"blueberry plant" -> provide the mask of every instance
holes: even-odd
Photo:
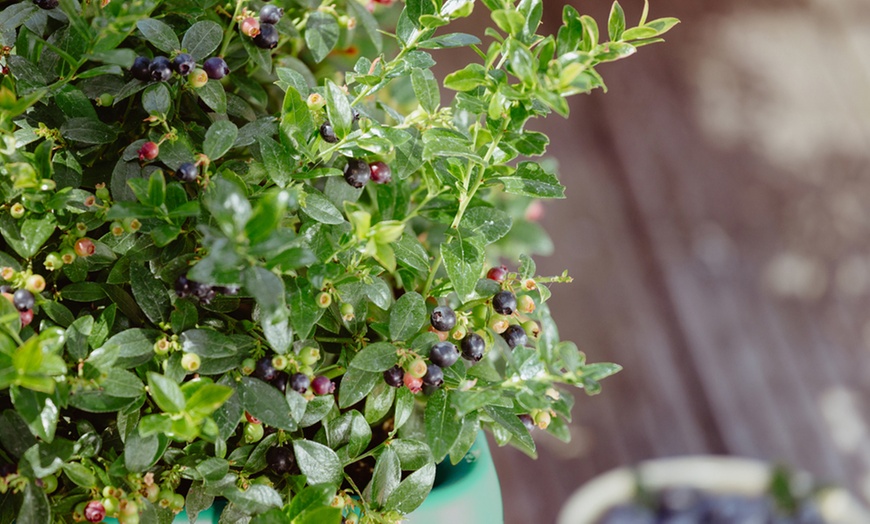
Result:
[[[474,0],[336,0],[263,3],[259,0],[111,1],[25,0],[0,4],[0,283],[5,299],[0,299],[0,522],[166,522],[184,508],[192,519],[217,498],[228,500],[223,522],[396,522],[419,506],[433,486],[437,463],[461,461],[482,427],[498,442],[535,455],[534,427],[568,440],[573,386],[596,394],[600,379],[619,370],[615,364],[589,363],[573,343],[560,340],[546,303],[550,284],[571,279],[538,275],[531,255],[546,248],[548,240],[534,220],[537,199],[563,198],[565,189],[544,161],[548,136],[525,128],[529,120],[552,112],[568,116],[567,96],[605,87],[596,65],[629,56],[673,27],[675,18],[648,19],[645,5],[638,26],[628,28],[623,9],[615,2],[605,28],[566,5],[557,35],[539,35],[542,0],[483,0],[475,16],[492,22],[477,36],[449,31],[451,21],[472,14]],[[439,80],[431,70],[436,57],[455,47],[469,47],[476,59]]]

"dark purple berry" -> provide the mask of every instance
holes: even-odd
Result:
[[[179,298],[185,298],[189,295],[191,290],[190,285],[191,281],[184,275],[177,276],[175,283],[175,292]]]
[[[261,8],[259,14],[259,18],[261,23],[272,24],[277,24],[284,14],[284,10],[273,5],[266,5]]]
[[[422,380],[424,384],[433,387],[438,387],[442,385],[444,381],[443,378],[444,377],[442,369],[438,365],[430,364],[427,368],[427,373],[423,376]]]
[[[325,141],[329,143],[335,143],[339,140],[334,131],[334,130],[329,121],[325,121],[320,128],[320,132],[321,138]]]
[[[11,285],[3,284],[5,285],[0,285],[0,293],[9,294],[13,294],[15,290],[14,289]]]
[[[268,465],[272,472],[278,475],[285,475],[291,472],[295,466],[295,456],[292,450],[288,447],[281,446],[279,447],[273,447],[266,451],[266,460]]]
[[[518,346],[525,346],[527,342],[527,336],[525,331],[520,325],[510,325],[501,335],[510,348],[512,349]]]
[[[454,311],[448,306],[439,306],[433,310],[430,316],[430,322],[433,328],[443,332],[450,331],[456,324],[456,316]]]
[[[17,472],[17,467],[15,464],[5,463],[0,463],[0,478],[6,477]]]
[[[151,79],[150,67],[151,61],[149,58],[142,56],[138,56],[134,61],[130,69],[130,71],[133,77],[141,81],[150,81]]]
[[[334,392],[335,388],[335,384],[327,377],[322,375],[314,378],[311,383],[311,386],[314,393],[319,396],[329,394]]]
[[[391,168],[384,162],[377,161],[370,164],[371,176],[372,181],[379,184],[385,184],[391,182]]]
[[[272,357],[264,356],[257,361],[253,375],[255,377],[267,382],[271,382],[277,375],[278,371],[272,364]]]
[[[429,358],[432,363],[442,368],[450,367],[459,359],[459,352],[454,344],[445,341],[437,343],[430,349]]]
[[[526,428],[530,432],[535,428],[535,424],[533,418],[528,414],[521,414],[517,416]]]
[[[383,376],[386,383],[390,386],[397,388],[403,386],[404,372],[403,368],[397,365],[384,371]]]
[[[212,286],[206,284],[191,282],[191,291],[193,295],[195,295],[200,302],[207,305],[215,298],[217,294],[215,290]]]
[[[218,293],[229,296],[234,296],[238,294],[240,289],[236,286],[217,286],[213,289]]]
[[[168,58],[161,56],[157,56],[151,62],[149,68],[150,79],[153,81],[168,81],[172,74],[171,63]]]
[[[195,163],[191,162],[187,162],[180,165],[176,172],[176,176],[180,181],[188,183],[196,181],[198,176],[198,168]]]
[[[196,67],[196,63],[192,56],[186,53],[181,53],[175,57],[172,63],[172,66],[175,72],[182,76],[186,76]]]
[[[472,332],[462,339],[461,343],[462,355],[465,359],[476,362],[481,360],[484,354],[486,345],[484,339],[476,333]]]
[[[276,376],[269,382],[282,393],[285,393],[291,377],[288,373],[282,370],[276,370]]]
[[[348,161],[347,167],[344,172],[344,177],[347,183],[355,188],[362,188],[369,180],[371,176],[371,171],[368,164],[362,160],[353,158]]]
[[[59,0],[34,0],[34,4],[40,8],[46,10],[50,10],[56,8],[59,4]]]
[[[493,309],[498,313],[504,315],[511,315],[517,309],[517,302],[516,297],[511,291],[502,291],[493,296],[492,303]]]
[[[35,304],[35,297],[31,292],[25,289],[18,289],[13,295],[13,304],[18,311],[26,311],[32,309]]]
[[[202,67],[209,79],[219,80],[231,72],[223,58],[217,57],[211,57],[205,61]]]
[[[290,387],[295,391],[301,394],[306,392],[311,384],[310,379],[304,374],[300,373],[296,373],[290,376]]]
[[[280,35],[278,30],[272,23],[260,23],[259,33],[252,39],[255,45],[263,49],[274,49],[278,44]]]

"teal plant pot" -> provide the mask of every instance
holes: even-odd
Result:
[[[485,434],[482,430],[472,447],[463,459],[455,467],[447,461],[437,466],[435,484],[431,493],[419,508],[410,514],[407,521],[410,524],[443,524],[447,522],[463,522],[487,524],[502,524],[504,520],[501,493],[497,475]],[[218,500],[214,505],[198,514],[196,524],[217,524],[226,503]],[[182,511],[173,520],[173,524],[188,524],[189,520],[186,512]],[[106,517],[105,522],[109,524],[117,524],[118,520]]]

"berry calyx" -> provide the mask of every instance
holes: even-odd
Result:
[[[433,328],[439,331],[449,331],[455,326],[457,321],[455,312],[448,306],[439,306],[433,310],[430,316],[430,322]]]
[[[196,181],[198,177],[198,168],[196,164],[192,162],[185,162],[179,166],[175,173],[176,177],[182,182],[188,183]]]
[[[75,261],[78,256],[73,248],[64,248],[60,253],[60,257],[63,264],[71,264]]]
[[[203,69],[206,73],[209,79],[219,80],[231,72],[223,58],[217,57],[212,57],[203,62]]]
[[[167,57],[157,56],[150,62],[149,69],[150,79],[153,81],[167,81],[171,77],[172,71],[172,65]]]
[[[206,85],[209,79],[208,74],[204,70],[200,68],[196,68],[189,74],[188,79],[190,86],[196,89],[200,88]]]
[[[386,383],[390,386],[398,388],[402,386],[405,373],[401,367],[397,365],[384,371],[383,376]]]
[[[430,349],[429,358],[432,363],[442,368],[450,367],[459,359],[459,353],[455,345],[449,342],[439,342]]]
[[[333,393],[335,389],[335,384],[326,376],[321,375],[314,378],[311,382],[311,387],[314,394],[320,396]]]
[[[259,18],[261,23],[273,24],[277,24],[284,14],[284,10],[273,5],[266,5],[261,8],[259,14]]]
[[[484,355],[486,346],[484,339],[476,333],[471,332],[461,341],[462,356],[466,359],[475,362],[480,361]]]
[[[46,10],[50,10],[56,8],[59,4],[59,0],[34,0],[34,4],[40,8]]]
[[[14,292],[13,297],[13,305],[18,311],[23,312],[33,308],[35,304],[35,298],[32,292],[25,289],[19,289]]]
[[[309,377],[304,374],[300,373],[295,373],[290,376],[290,380],[289,384],[292,389],[297,392],[301,394],[305,393],[307,391],[311,384]]]
[[[421,377],[415,377],[409,373],[405,373],[403,380],[404,384],[411,392],[416,394],[422,390],[423,381]]]
[[[281,446],[279,447],[273,447],[266,451],[266,458],[267,464],[274,474],[284,475],[292,471],[296,463],[293,451],[287,447]]]
[[[90,256],[95,253],[96,247],[94,243],[91,239],[87,238],[80,238],[75,242],[74,246],[74,250],[77,256],[85,258]]]
[[[518,346],[525,346],[527,342],[527,337],[526,332],[520,325],[510,325],[501,335],[509,347],[512,349]]]
[[[422,379],[423,383],[429,386],[434,387],[440,387],[444,381],[443,377],[444,377],[442,369],[438,366],[434,364],[428,366],[427,372]]]
[[[271,358],[267,356],[264,356],[257,361],[256,366],[252,375],[255,377],[267,382],[274,380],[277,375],[278,370],[273,367]]]
[[[510,324],[508,318],[501,315],[493,315],[490,319],[488,323],[488,327],[499,334],[503,334]]]
[[[487,273],[486,277],[491,280],[493,280],[500,283],[504,281],[508,273],[508,269],[505,265],[501,265],[496,267],[491,268]]]
[[[264,49],[274,49],[278,44],[280,36],[277,28],[272,23],[260,23],[259,32],[253,39],[254,44],[258,47]]]
[[[516,297],[511,291],[502,291],[493,296],[492,303],[493,309],[498,313],[502,315],[511,315],[517,308],[517,302]]]
[[[364,187],[371,177],[371,171],[368,164],[364,161],[360,159],[353,158],[349,160],[344,172],[344,177],[347,183],[353,187],[358,189]]]
[[[87,521],[93,523],[101,522],[106,517],[106,511],[101,501],[94,500],[87,503],[84,510],[84,516]]]
[[[321,126],[319,131],[321,137],[325,142],[332,143],[337,143],[339,140],[335,133],[334,129],[329,121],[325,121]]]
[[[159,152],[159,146],[155,142],[149,141],[143,144],[137,152],[140,161],[153,160],[158,156]]]
[[[245,411],[245,418],[249,424],[262,424],[262,422],[257,418],[250,414],[249,412]]]
[[[181,76],[186,76],[195,69],[196,63],[192,56],[186,53],[181,53],[175,57],[172,63],[173,70]]]
[[[256,18],[250,17],[246,17],[240,24],[240,29],[243,34],[250,37],[254,37],[258,35],[260,31],[260,25]]]
[[[344,321],[347,322],[354,320],[355,316],[355,311],[353,305],[349,303],[342,303],[340,309],[340,313]]]
[[[376,183],[381,184],[385,184],[391,182],[391,168],[385,162],[377,161],[370,164],[369,165],[371,172],[371,180]]]

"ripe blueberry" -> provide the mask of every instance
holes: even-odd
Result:
[[[320,128],[320,132],[321,138],[325,141],[329,143],[335,143],[339,140],[334,131],[334,130],[329,121],[325,121]]]
[[[535,427],[534,421],[529,414],[521,414],[517,416],[523,424],[530,433]]]
[[[19,289],[13,293],[13,304],[17,310],[21,312],[29,310],[33,308],[35,304],[35,297],[31,292],[25,289]]]
[[[492,302],[493,308],[497,313],[503,315],[511,315],[517,309],[517,301],[515,295],[509,291],[502,291],[493,296]]]
[[[176,73],[182,76],[186,76],[196,67],[196,63],[192,56],[186,53],[181,53],[175,57],[172,66]]]
[[[454,311],[448,306],[439,306],[433,310],[430,316],[430,322],[433,328],[439,331],[450,331],[456,324],[456,316]]]
[[[159,146],[155,142],[149,141],[143,144],[137,152],[140,161],[152,160],[156,158],[159,154]]]
[[[450,367],[459,359],[459,353],[455,345],[449,342],[439,342],[430,349],[429,358],[432,363],[442,368]]]
[[[134,61],[130,69],[130,71],[133,77],[141,81],[149,81],[151,78],[150,67],[151,61],[149,58],[142,56],[138,56]]]
[[[299,373],[295,373],[290,376],[290,387],[299,393],[305,393],[311,384],[310,379],[305,374]]]
[[[397,365],[384,371],[383,376],[386,383],[390,386],[398,388],[402,386],[403,382],[404,375],[404,371],[401,367]]]
[[[259,13],[260,22],[270,24],[277,24],[283,15],[284,14],[284,10],[273,5],[264,5],[261,9]]]
[[[368,164],[362,160],[353,158],[348,161],[347,167],[344,172],[344,178],[348,184],[358,189],[364,187],[371,177],[371,171]]]
[[[180,181],[188,183],[196,181],[198,174],[198,169],[195,163],[191,162],[187,162],[182,164],[181,164],[176,172],[176,176]]]
[[[168,58],[159,55],[152,60],[149,67],[150,79],[154,81],[167,81],[171,76],[172,71],[170,62]]]
[[[471,332],[461,342],[462,355],[465,359],[476,362],[481,360],[484,354],[486,345],[484,339],[476,333]]]
[[[527,336],[525,331],[521,326],[513,324],[509,326],[501,335],[510,348],[512,349],[518,346],[525,346],[527,342]]]
[[[274,387],[278,389],[281,393],[285,393],[289,382],[291,377],[288,373],[282,370],[276,370],[276,376],[270,382]]]
[[[503,265],[491,268],[487,273],[487,278],[495,281],[500,283],[503,282],[508,272],[508,268]]]
[[[311,384],[312,389],[315,394],[319,396],[329,394],[334,392],[335,388],[335,384],[327,377],[322,375],[314,378]]]
[[[391,180],[391,168],[386,163],[379,161],[371,163],[369,166],[371,171],[371,180],[376,183],[383,184],[389,183]]]
[[[277,28],[272,23],[260,23],[259,32],[253,39],[255,45],[263,49],[274,49],[278,44],[280,35]]]
[[[257,360],[256,366],[252,375],[255,377],[267,382],[273,381],[277,375],[277,371],[273,366],[271,357],[265,356]]]
[[[203,67],[209,79],[219,80],[231,72],[230,71],[224,59],[219,57],[211,57],[204,62]]]
[[[266,453],[266,460],[269,467],[276,475],[284,475],[291,472],[294,468],[296,462],[294,452],[288,447],[281,446],[279,447],[271,447]]]
[[[423,383],[429,386],[435,387],[439,387],[444,383],[443,377],[444,377],[442,369],[438,366],[433,364],[433,365],[428,366],[426,375],[422,379]]]
[[[40,8],[46,10],[50,10],[56,8],[59,4],[59,0],[34,0],[34,4]]]

